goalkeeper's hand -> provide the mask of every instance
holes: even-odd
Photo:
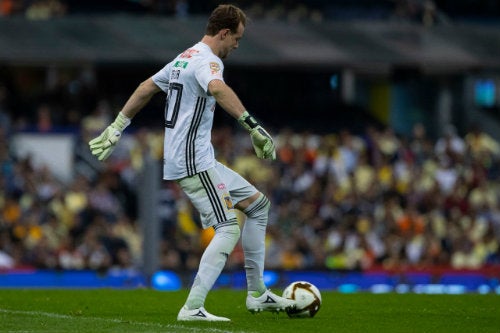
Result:
[[[257,122],[246,110],[238,120],[241,125],[249,131],[254,149],[257,156],[262,159],[269,159],[276,160],[276,148],[274,143],[271,137],[267,131],[260,125]]]
[[[90,150],[93,155],[97,156],[98,160],[102,161],[106,159],[110,156],[121,137],[123,130],[130,124],[131,120],[120,112],[113,123],[106,128],[99,136],[93,139],[89,142]]]

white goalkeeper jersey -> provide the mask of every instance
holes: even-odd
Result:
[[[164,157],[163,178],[170,180],[179,179],[199,173],[215,166],[216,162],[211,141],[211,132],[216,101],[214,97],[208,95],[208,83],[214,79],[223,80],[223,64],[220,58],[215,55],[207,44],[200,42],[180,54],[152,77],[155,84],[167,93],[166,104],[164,113],[165,121]]]

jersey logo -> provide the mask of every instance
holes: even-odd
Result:
[[[186,61],[176,61],[173,66],[174,67],[179,67],[185,69],[188,65],[189,63]]]
[[[194,49],[189,49],[185,51],[180,55],[180,58],[191,58],[194,54],[199,53],[199,51]]]
[[[194,317],[206,317],[206,316],[200,309],[198,313],[191,315]]]
[[[210,66],[211,74],[214,75],[219,74],[219,73],[221,69],[220,70],[220,65],[218,63],[214,62],[210,62],[209,64]]]
[[[272,297],[268,295],[267,298],[263,303],[276,303],[276,302]]]
[[[224,201],[226,206],[228,210],[234,209],[234,206],[231,198],[229,194],[227,193],[226,192],[223,196]]]

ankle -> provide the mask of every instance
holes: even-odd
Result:
[[[248,295],[249,295],[255,298],[259,297],[265,292],[255,291],[248,291]]]

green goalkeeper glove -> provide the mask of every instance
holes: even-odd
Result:
[[[270,135],[257,122],[246,110],[242,116],[238,119],[239,123],[250,132],[250,134],[253,146],[256,153],[257,157],[264,159],[269,159],[276,160],[276,148],[274,143]]]
[[[98,160],[102,161],[108,158],[114,150],[115,146],[120,139],[123,131],[131,122],[130,118],[127,117],[120,112],[117,116],[114,122],[105,129],[100,135],[89,142],[90,149],[93,155],[97,156]]]

